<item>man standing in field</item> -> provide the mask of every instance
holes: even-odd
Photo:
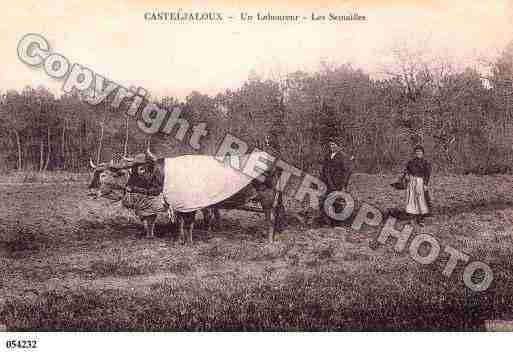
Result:
[[[329,194],[335,191],[347,191],[347,187],[352,173],[354,157],[349,155],[342,150],[341,146],[339,146],[335,139],[330,139],[327,144],[328,150],[326,155],[322,163],[321,174],[320,179],[327,185],[327,191],[325,196],[321,200],[321,215],[324,222],[332,225],[336,225],[336,222],[327,215],[324,209],[324,204]],[[335,211],[339,210],[337,204],[335,204]]]

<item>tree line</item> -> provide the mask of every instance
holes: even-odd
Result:
[[[252,74],[240,88],[227,90],[214,96],[193,92],[182,101],[167,96],[156,101],[170,109],[181,106],[181,116],[193,124],[206,122],[209,133],[198,152],[213,154],[226,133],[230,133],[255,146],[261,146],[265,134],[278,146],[283,159],[306,171],[317,171],[327,138],[336,137],[346,151],[355,155],[357,170],[369,172],[381,172],[395,169],[411,156],[411,149],[416,144],[424,145],[427,155],[439,170],[468,173],[494,173],[510,171],[512,166],[513,93],[513,43],[490,65],[486,74],[470,67],[457,72],[452,65],[441,61],[426,61],[398,53],[394,65],[387,68],[385,78],[374,79],[367,73],[350,65],[324,65],[318,72],[308,73],[299,71],[265,79]],[[139,152],[151,144],[152,151],[162,156],[194,153],[193,149],[174,138],[174,133],[149,136],[138,129],[134,119],[126,116],[126,105],[114,110],[108,100],[94,107],[84,102],[78,92],[57,97],[45,88],[26,88],[19,92],[11,89],[0,94],[0,165],[3,170],[61,170],[78,172],[87,170],[89,158],[96,162],[106,161]]]

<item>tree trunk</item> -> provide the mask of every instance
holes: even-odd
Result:
[[[84,120],[82,120],[79,131],[79,150],[78,157],[76,160],[78,163],[77,167],[80,172],[80,167],[81,163],[80,163],[83,157],[83,139],[85,136],[84,126],[85,126]]]
[[[66,124],[66,120],[64,120],[62,132],[62,137],[61,141],[62,145],[61,150],[61,169],[64,170],[65,168],[66,157],[65,154],[65,138]]]
[[[101,154],[102,146],[104,131],[104,122],[103,120],[100,124],[101,129],[100,130],[100,135],[98,148],[97,157],[97,164],[99,164],[101,159]]]
[[[71,159],[70,160],[71,169],[74,173],[76,169],[75,163],[74,152],[72,149],[70,152]]]
[[[22,160],[21,143],[20,136],[18,131],[16,130],[14,130],[17,145],[18,157],[17,170],[20,171],[22,170]]]
[[[376,167],[380,173],[382,171],[381,164],[381,152],[378,151],[378,138],[379,132],[376,127],[375,131],[374,146],[374,152],[376,155],[375,159]]]
[[[125,135],[124,152],[124,156],[127,156],[128,154],[128,139],[129,135],[128,120],[128,116],[126,116],[125,119],[125,123],[126,131]]]
[[[39,167],[39,171],[41,171],[43,170],[44,160],[44,148],[43,141],[41,138],[40,143],[40,154]]]
[[[49,164],[51,157],[51,133],[50,126],[48,126],[47,131],[47,144],[48,148],[47,151],[47,155],[45,164],[44,169],[46,172],[48,169]]]

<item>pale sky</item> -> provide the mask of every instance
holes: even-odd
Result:
[[[42,85],[58,93],[63,82],[51,80],[41,68],[29,68],[16,57],[17,42],[27,33],[39,33],[49,40],[52,50],[64,55],[73,63],[79,63],[123,86],[140,85],[155,95],[172,95],[182,98],[193,90],[213,95],[220,91],[240,86],[252,71],[264,76],[279,75],[298,70],[311,71],[318,69],[321,61],[338,64],[349,62],[378,77],[386,50],[398,42],[414,43],[427,48],[434,54],[447,57],[459,64],[473,64],[478,57],[494,57],[513,37],[513,1],[453,1],[442,4],[438,1],[379,1],[375,0],[357,1],[318,0],[293,2],[261,1],[209,1],[207,6],[205,1],[125,0],[71,0],[60,2],[45,0],[18,0],[4,6],[4,18],[0,24],[3,67],[0,71],[0,91]],[[299,23],[260,22],[246,23],[239,20],[241,12],[256,14],[257,11],[279,15],[302,15],[310,17],[312,12],[326,15],[331,12],[341,15],[356,13],[368,17],[366,22],[313,22],[305,19]],[[151,11],[217,11],[223,13],[225,20],[221,22],[199,23],[181,23],[170,21],[145,21],[144,14]],[[226,16],[234,16],[235,20],[227,20]]]

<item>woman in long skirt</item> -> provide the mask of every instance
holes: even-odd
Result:
[[[422,219],[429,213],[430,207],[429,209],[428,187],[431,174],[431,165],[428,161],[424,159],[424,149],[421,145],[414,147],[415,157],[407,163],[405,171],[408,179],[407,193],[406,198],[406,212],[414,219],[417,224],[422,225]]]

